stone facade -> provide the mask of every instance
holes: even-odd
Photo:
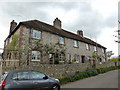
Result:
[[[16,66],[6,66],[8,67],[4,66],[3,66],[2,70],[3,72],[2,73],[6,71],[21,70],[29,69],[36,70],[43,72],[52,77],[59,78],[67,77],[65,76],[68,75],[73,74],[77,71],[80,71],[81,72],[89,68],[91,68],[91,65],[88,63],[81,64],[83,63],[77,64],[65,64],[55,65],[51,64],[53,65],[48,64],[44,64],[34,63],[36,64],[31,64],[28,66],[22,66],[16,67],[18,66],[14,67]],[[115,62],[106,62],[102,64],[97,64],[96,67],[99,68],[106,67],[115,66]]]
[[[49,30],[49,32],[45,30],[44,31],[42,27],[46,27],[45,26],[41,26],[41,30],[39,27],[39,30],[34,28],[34,27],[24,25],[20,24],[19,24],[17,29],[17,27],[12,31],[16,31],[15,32],[9,35],[5,41],[4,56],[4,60],[8,60],[12,59],[12,60],[15,58],[9,58],[10,55],[12,55],[10,51],[8,53],[8,49],[7,51],[9,45],[11,41],[12,35],[18,35],[19,37],[18,42],[17,40],[17,44],[19,47],[18,51],[17,60],[19,60],[19,63],[26,64],[37,63],[35,62],[39,63],[43,63],[45,60],[44,56],[42,56],[41,60],[36,61],[32,61],[32,53],[33,49],[30,47],[34,47],[34,41],[36,41],[35,37],[34,39],[33,36],[33,31],[39,31],[40,33],[41,38],[39,39],[43,45],[48,44],[53,44],[53,45],[57,43],[58,41],[59,43],[60,37],[63,37],[64,39],[64,45],[63,43],[62,47],[63,45],[66,50],[65,51],[65,60],[64,62],[70,63],[68,62],[73,62],[74,58],[75,60],[75,55],[76,55],[78,60],[76,60],[76,63],[83,63],[87,62],[86,63],[91,60],[92,60],[92,54],[94,51],[94,47],[98,48],[97,49],[97,52],[100,57],[102,62],[104,62],[106,59],[106,48],[102,46],[98,45],[100,46],[95,45],[97,46],[91,44],[87,44],[89,45],[89,49],[86,48],[86,44],[88,43],[81,41],[77,40],[78,42],[78,47],[74,47],[74,41],[77,39],[72,39],[75,37],[69,38],[67,38],[67,37],[55,34],[54,33],[53,31],[52,34]],[[62,30],[61,27],[61,21],[59,21],[57,26],[60,30]],[[49,63],[50,59],[48,58],[47,58],[45,63]],[[84,36],[83,35],[79,37],[85,38],[84,37]],[[59,25],[60,23],[60,27]],[[83,34],[83,32],[81,33]],[[77,37],[77,34],[76,35]]]

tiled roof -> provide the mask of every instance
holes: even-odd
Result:
[[[72,39],[80,41],[86,43],[91,44],[96,46],[96,44],[99,48],[100,47],[106,48],[105,47],[99,44],[88,38],[84,37],[81,36],[70,32],[66,30],[62,29],[61,30],[56,28],[53,26],[37,20],[29,20],[31,21],[20,22],[19,24],[11,34],[15,32],[17,28],[21,25],[25,25],[27,27],[32,28],[38,30],[42,30],[48,32],[50,32],[54,34],[60,35],[60,36]]]

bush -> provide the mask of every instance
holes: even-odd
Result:
[[[112,66],[110,67],[100,68],[101,73],[104,73],[112,70],[119,69],[120,69],[120,66]]]
[[[69,82],[74,82],[74,81],[86,78],[97,75],[101,73],[104,73],[112,70],[119,69],[120,69],[120,65],[118,66],[114,66],[102,68],[94,69],[87,69],[86,71],[82,72],[77,71],[75,74],[76,75],[66,77],[61,79],[59,79],[61,84],[65,84]]]
[[[82,79],[89,77],[94,76],[98,74],[96,70],[87,70],[83,72],[79,72],[79,71],[74,74],[76,75],[72,76],[71,76],[60,79],[61,84],[65,84],[69,82],[71,82]]]

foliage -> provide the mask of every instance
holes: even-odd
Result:
[[[16,50],[18,49],[17,43],[19,38],[19,36],[17,35],[12,35],[12,40],[8,47],[8,50],[13,50],[11,51]]]
[[[8,50],[8,52],[12,52],[14,56],[14,58],[16,58],[18,50],[20,49],[18,45],[19,35],[13,35],[11,36],[12,40],[11,42],[8,46],[7,52]]]
[[[90,68],[92,69],[87,69],[86,71],[82,72],[77,71],[74,76],[70,76],[63,78],[59,79],[61,84],[65,84],[69,82],[71,82],[82,79],[86,78],[97,75],[103,73],[113,70],[120,69],[120,64],[119,66],[115,66],[100,68],[96,69]]]
[[[107,51],[107,57],[109,58],[113,55],[115,54],[111,51]]]
[[[96,71],[97,70],[87,70],[89,71],[79,72],[79,71],[75,73],[75,75],[74,76],[70,76],[60,79],[61,84],[65,84],[69,82],[71,82],[82,79],[89,77],[94,76],[98,74]]]
[[[110,66],[112,67],[100,68],[100,72],[103,73],[113,70],[120,69],[120,66]]]
[[[66,50],[64,46],[65,45],[62,45],[58,42],[54,44],[50,43],[51,44],[44,44],[40,41],[42,40],[36,40],[33,45],[31,49],[33,50],[33,49],[41,52],[44,57],[45,55],[48,59],[49,55],[49,54],[54,53],[56,55],[60,56],[61,53],[63,56],[65,56],[65,50]],[[53,58],[54,60],[53,59],[54,63],[58,64],[60,60],[59,61],[59,57],[57,58]],[[65,58],[66,57],[64,57],[64,58]]]
[[[97,52],[93,52],[92,55],[92,56],[94,60],[98,60],[100,57]]]
[[[108,61],[120,61],[120,58],[111,58],[113,59],[109,59]]]

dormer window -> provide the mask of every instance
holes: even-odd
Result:
[[[61,44],[65,44],[65,39],[62,37],[59,38],[59,43]]]
[[[41,31],[33,30],[33,36],[32,37],[36,39],[41,39]]]
[[[78,47],[78,41],[76,40],[74,40],[74,47]]]

